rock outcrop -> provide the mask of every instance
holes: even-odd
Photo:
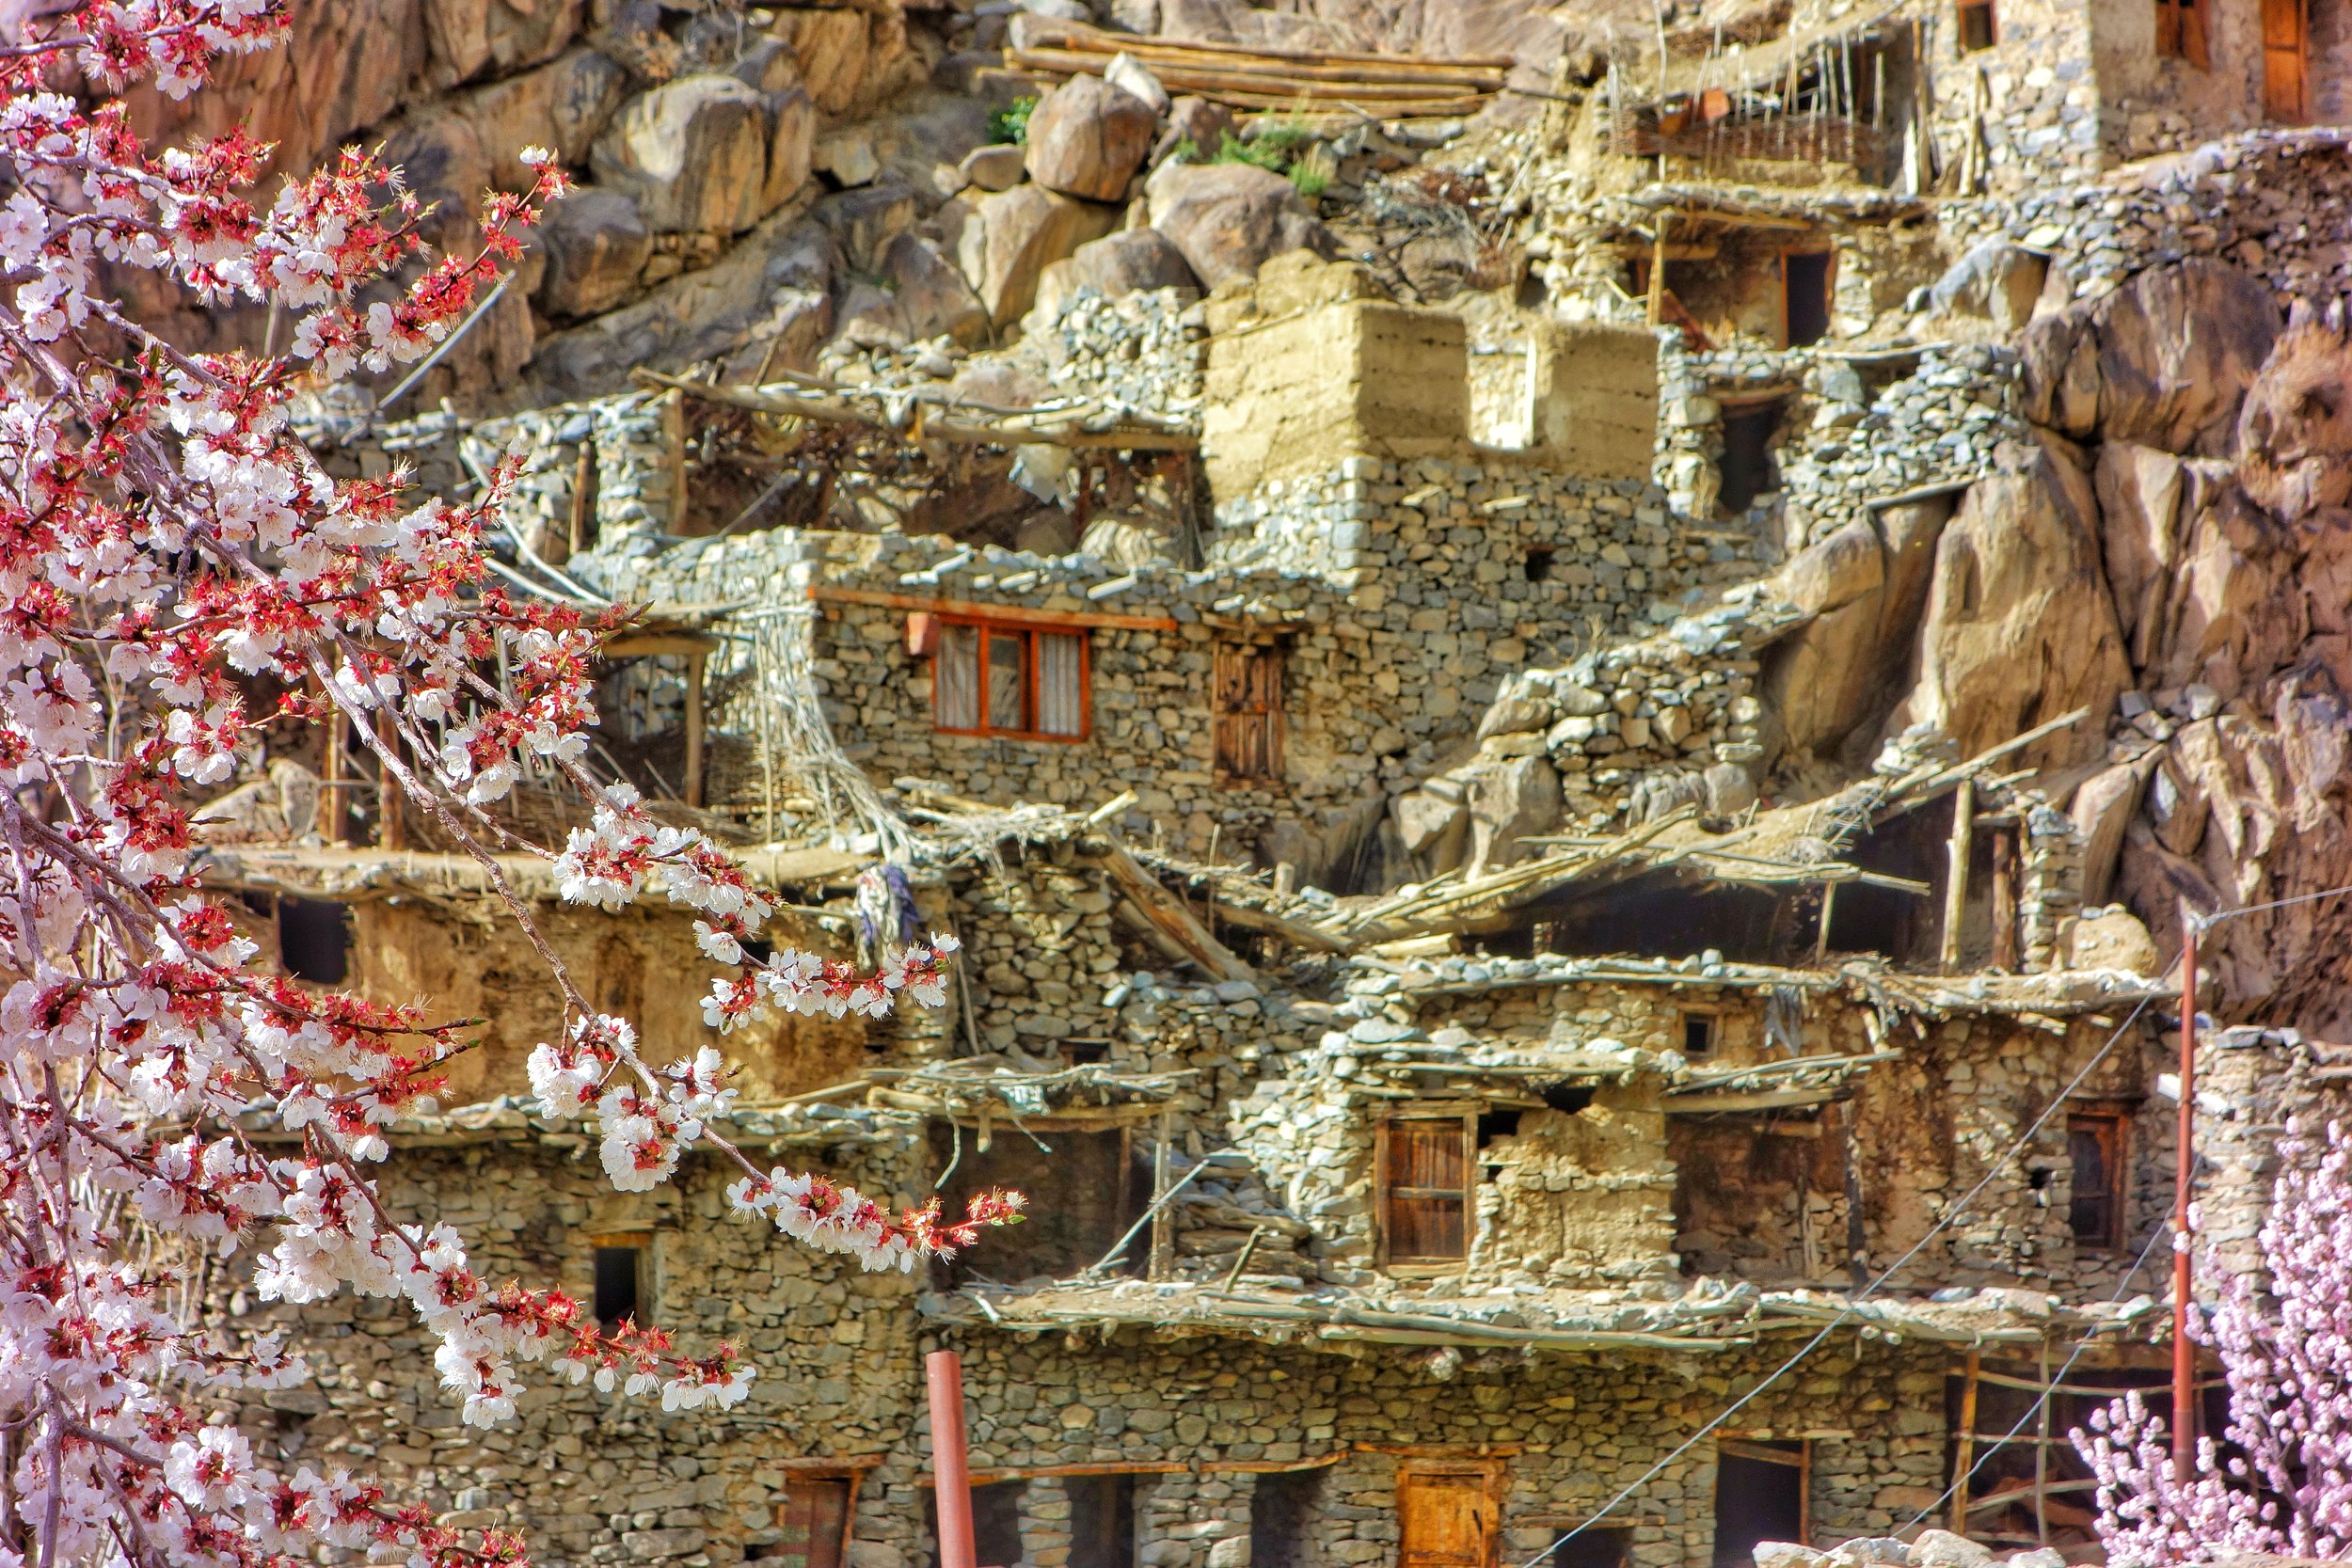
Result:
[[[1250,276],[1271,256],[1305,247],[1327,257],[1332,253],[1330,236],[1287,179],[1247,164],[1188,165],[1169,162],[1155,171],[1147,184],[1151,227],[1167,236],[1205,287],[1213,288],[1230,278]]]
[[[1150,149],[1158,126],[1158,115],[1149,103],[1099,77],[1079,74],[1043,97],[1027,122],[1025,166],[1030,177],[1047,189],[1086,200],[1109,201],[1120,198]]]

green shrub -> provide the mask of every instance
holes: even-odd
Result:
[[[1285,173],[1301,196],[1310,201],[1322,196],[1337,173],[1335,161],[1326,148],[1316,146],[1292,164]]]
[[[992,111],[988,121],[990,139],[993,144],[1009,144],[1025,146],[1029,118],[1039,103],[1039,98],[1031,94],[1016,98],[1007,108]]]

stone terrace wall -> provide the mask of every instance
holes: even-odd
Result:
[[[1772,1347],[1661,1360],[1632,1354],[1530,1359],[1378,1348],[1355,1357],[1214,1340],[1074,1345],[976,1332],[961,1337],[975,1466],[1184,1464],[1290,1466],[1336,1457],[1308,1504],[1305,1550],[1259,1568],[1333,1568],[1394,1561],[1399,1457],[1380,1446],[1431,1445],[1461,1456],[1502,1450],[1502,1553],[1513,1562],[1538,1553],[1677,1444],[1773,1360]],[[1821,1542],[1888,1533],[1942,1490],[1944,1349],[1889,1348],[1838,1341],[1741,1414],[1741,1434],[1788,1438],[1815,1433],[1813,1528]],[[1136,1515],[1145,1528],[1137,1560],[1157,1568],[1243,1568],[1258,1478],[1243,1470],[1136,1476]],[[1696,1568],[1711,1559],[1714,1510],[1714,1445],[1705,1442],[1665,1468],[1626,1505],[1636,1568]],[[1064,1534],[1065,1486],[1033,1480],[1024,1484],[1025,1540]]]
[[[2352,290],[2352,258],[2339,241],[2352,209],[2352,166],[2344,131],[2257,131],[2204,146],[2190,153],[2120,170],[2100,181],[2054,184],[2006,202],[1947,203],[1941,212],[1958,255],[1979,239],[1998,234],[2056,257],[2078,297],[2096,297],[2141,268],[2198,255],[2226,260],[2262,277],[2281,294],[2324,303]]]

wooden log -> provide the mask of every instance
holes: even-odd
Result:
[[[688,657],[687,684],[684,721],[684,803],[691,809],[703,806],[705,732],[704,689],[707,654],[698,652]]]
[[[1962,778],[1955,796],[1953,822],[1947,847],[1947,878],[1940,954],[1940,967],[1947,973],[1959,968],[1973,831],[1974,799],[1974,778]]]
[[[1442,89],[1442,94],[1500,90],[1506,75],[1499,71],[1438,71],[1415,67],[1406,61],[1382,65],[1323,65],[1252,56],[1186,57],[1173,50],[1129,50],[1131,55],[1150,67],[1167,87],[1168,74],[1264,79],[1285,87],[1300,84],[1335,84],[1347,87],[1396,87],[1413,89],[1412,96],[1436,96],[1426,89]],[[1010,50],[1013,62],[1020,66],[1089,72],[1100,69],[1100,55],[1050,45]]]
[[[1255,972],[1208,932],[1179,900],[1140,866],[1125,849],[1115,843],[1107,846],[1104,852],[1104,864],[1136,911],[1214,979],[1255,980]]]
[[[1075,449],[1143,451],[1190,451],[1198,449],[1199,437],[1188,433],[1139,428],[1095,432],[1063,426],[996,423],[975,424],[952,420],[924,422],[920,436],[959,443],[1010,446],[1039,444]],[[706,401],[825,422],[857,424],[886,432],[899,440],[914,442],[914,433],[894,430],[877,411],[864,410],[824,396],[783,397],[737,387],[693,383],[642,368],[631,372],[635,380],[675,388]]]
[[[1456,56],[1436,59],[1373,52],[1285,49],[1201,40],[1153,40],[1106,32],[1080,24],[1039,29],[1043,38],[1066,47],[1107,55],[1126,52],[1146,60],[1152,52],[1180,51],[1226,56],[1274,59],[1304,63],[1391,64],[1407,60],[1428,70],[1448,68],[1479,71],[1508,71],[1516,65],[1515,58],[1505,55]]]
[[[1271,911],[1238,904],[1219,903],[1216,908],[1217,918],[1223,923],[1263,934],[1276,936],[1296,946],[1310,950],[1336,954],[1351,951],[1351,944],[1338,936],[1320,927],[1291,920]]]

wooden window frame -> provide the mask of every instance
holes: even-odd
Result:
[[[1434,1276],[1458,1273],[1466,1266],[1477,1242],[1477,1193],[1480,1168],[1477,1137],[1478,1106],[1429,1107],[1418,1112],[1401,1112],[1381,1117],[1375,1129],[1374,1179],[1375,1182],[1377,1267],[1390,1274],[1407,1276]],[[1406,1123],[1425,1124],[1459,1123],[1463,1144],[1463,1256],[1454,1259],[1397,1258],[1390,1246],[1393,1231],[1391,1203],[1392,1194],[1390,1177],[1392,1128]],[[1433,1188],[1426,1193],[1409,1193],[1406,1196],[1440,1196],[1440,1191]]]
[[[1999,35],[1995,0],[1956,0],[1956,46],[1962,55],[1977,53],[1992,48],[1998,42]],[[1981,12],[1983,21],[1982,41],[1969,42],[1969,20],[1971,12]]]
[[[932,715],[935,734],[1082,745],[1092,737],[1091,637],[1084,628],[1022,618],[942,613],[937,617],[938,641],[932,656]],[[1023,699],[1025,721],[1033,726],[1041,708],[1040,639],[1047,636],[1073,638],[1078,645],[1078,731],[1073,734],[1054,733],[1033,728],[998,728],[989,723],[989,664],[992,635],[1019,635],[1024,641]],[[938,665],[946,646],[946,630],[957,627],[972,628],[978,634],[975,675],[978,723],[976,728],[946,724],[939,708],[943,687]]]
[[[2077,1252],[2098,1255],[2121,1253],[2127,1242],[2129,1227],[2131,1132],[2136,1107],[2125,1101],[2088,1100],[2068,1101],[2067,1127],[2069,1141],[2069,1232]],[[2109,1207],[2109,1233],[2104,1240],[2087,1241],[2074,1231],[2072,1209],[2076,1197],[2073,1190],[2072,1141],[2078,1123],[2096,1123],[2109,1129],[2107,1152],[2114,1188],[2106,1196]]]
[[[1286,684],[1288,650],[1280,641],[1264,639],[1223,639],[1212,645],[1211,706],[1211,740],[1214,775],[1222,784],[1281,785],[1285,779]],[[1254,717],[1261,710],[1225,706],[1220,665],[1227,657],[1273,661],[1274,696],[1270,706],[1263,710],[1268,722],[1267,772],[1240,772],[1229,767],[1222,741],[1222,721],[1230,717]]]
[[[2208,71],[2212,69],[2210,45],[2212,18],[2209,0],[2153,0],[2155,9],[2155,55],[2160,58],[2178,59],[2196,69]]]

